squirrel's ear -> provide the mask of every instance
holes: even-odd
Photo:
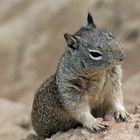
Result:
[[[96,27],[96,26],[94,22],[93,18],[89,12],[87,18],[88,26],[90,24],[94,26],[92,27]]]
[[[74,50],[75,49],[77,48],[77,40],[74,36],[67,33],[64,34],[65,41],[66,39],[67,46]]]

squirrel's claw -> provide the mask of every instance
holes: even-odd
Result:
[[[92,132],[96,133],[97,132],[101,132],[105,131],[109,129],[109,126],[104,124],[98,123],[96,122],[93,126],[93,128],[89,130]]]
[[[127,112],[126,111],[122,112],[118,112],[120,111],[114,113],[114,117],[117,122],[122,122],[127,121],[127,120],[129,116]]]

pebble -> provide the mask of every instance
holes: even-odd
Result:
[[[134,126],[135,129],[139,129],[139,124],[137,122]]]

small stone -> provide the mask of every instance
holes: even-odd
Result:
[[[105,115],[104,120],[107,121],[113,121],[114,119],[114,114],[113,113],[109,113]]]
[[[139,124],[137,122],[134,126],[135,129],[139,129]]]
[[[139,114],[140,112],[140,105],[136,105],[138,106],[135,106],[134,113],[135,114]]]

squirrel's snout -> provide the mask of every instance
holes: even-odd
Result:
[[[123,53],[122,53],[119,59],[121,62],[125,60],[124,59],[126,58],[126,55]]]
[[[125,59],[121,57],[119,60],[122,61]]]

